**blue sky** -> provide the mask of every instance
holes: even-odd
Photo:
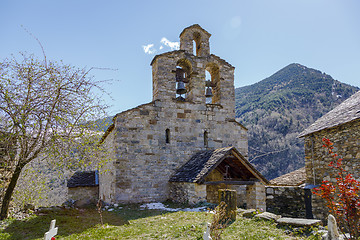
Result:
[[[211,52],[227,61],[236,67],[235,76],[235,87],[253,84],[269,76],[291,63],[298,63],[325,72],[340,81],[360,87],[360,0],[263,0],[233,1],[229,0],[213,1],[192,0],[174,1],[120,1],[64,0],[60,1],[42,0],[0,0],[0,58],[2,59],[20,51],[27,51],[41,57],[41,49],[38,44],[21,26],[22,25],[41,41],[48,59],[59,60],[80,67],[99,67],[119,69],[115,71],[96,70],[91,73],[99,80],[112,79],[119,80],[106,88],[114,99],[105,98],[111,106],[109,113],[113,114],[152,101],[151,59],[157,54],[171,50],[179,40],[179,35],[184,28],[196,23],[212,34],[210,41]],[[143,47],[156,52],[146,54]]]

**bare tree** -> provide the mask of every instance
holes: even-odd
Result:
[[[94,90],[98,89],[97,93],[102,93],[101,82],[95,80],[88,73],[93,69],[81,69],[59,62],[45,60],[39,60],[32,55],[25,54],[19,56],[6,59],[0,63],[0,175],[0,183],[4,189],[1,208],[0,219],[7,219],[10,204],[13,193],[21,172],[25,166],[36,158],[55,159],[59,162],[76,158],[72,163],[84,164],[85,158],[89,156],[95,157],[97,145],[91,144],[91,140],[96,140],[96,136],[89,134],[86,123],[90,120],[105,116],[106,107]],[[87,150],[90,154],[84,154]],[[73,149],[76,144],[76,150]]]

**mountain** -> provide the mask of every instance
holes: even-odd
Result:
[[[304,166],[304,147],[303,139],[297,138],[298,134],[320,117],[332,109],[354,93],[359,90],[359,88],[334,80],[331,76],[314,69],[308,68],[299,64],[293,64],[289,65],[267,78],[255,84],[235,89],[236,107],[236,119],[248,128],[249,146],[249,159],[266,178],[271,179],[292,171]]]

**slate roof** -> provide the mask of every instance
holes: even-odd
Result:
[[[270,180],[270,184],[272,185],[289,186],[298,186],[306,182],[306,176],[305,167],[304,167],[283,175],[277,178]]]
[[[78,171],[68,180],[67,185],[68,188],[77,187],[90,187],[97,186],[99,185],[98,176],[98,171],[81,171],[83,172]]]
[[[227,155],[234,151],[242,158],[242,162],[255,173],[255,177],[265,183],[269,183],[248,161],[233,147],[226,147],[220,149],[201,151],[196,153],[191,157],[189,161],[184,164],[169,180],[171,182],[183,182],[202,183],[207,175],[218,166]]]
[[[329,112],[317,120],[300,134],[299,137],[303,137],[309,134],[323,130],[329,128],[335,127],[342,124],[347,123],[360,118],[360,91],[358,91],[339,105]]]

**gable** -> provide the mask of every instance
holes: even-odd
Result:
[[[198,152],[191,157],[189,161],[185,163],[182,167],[178,169],[174,175],[170,178],[169,182],[183,182],[204,183],[205,179],[210,173],[216,169],[218,171],[227,179],[233,179],[246,181],[247,180],[259,180],[265,184],[269,183],[234,147],[226,147],[218,149],[202,151]]]

